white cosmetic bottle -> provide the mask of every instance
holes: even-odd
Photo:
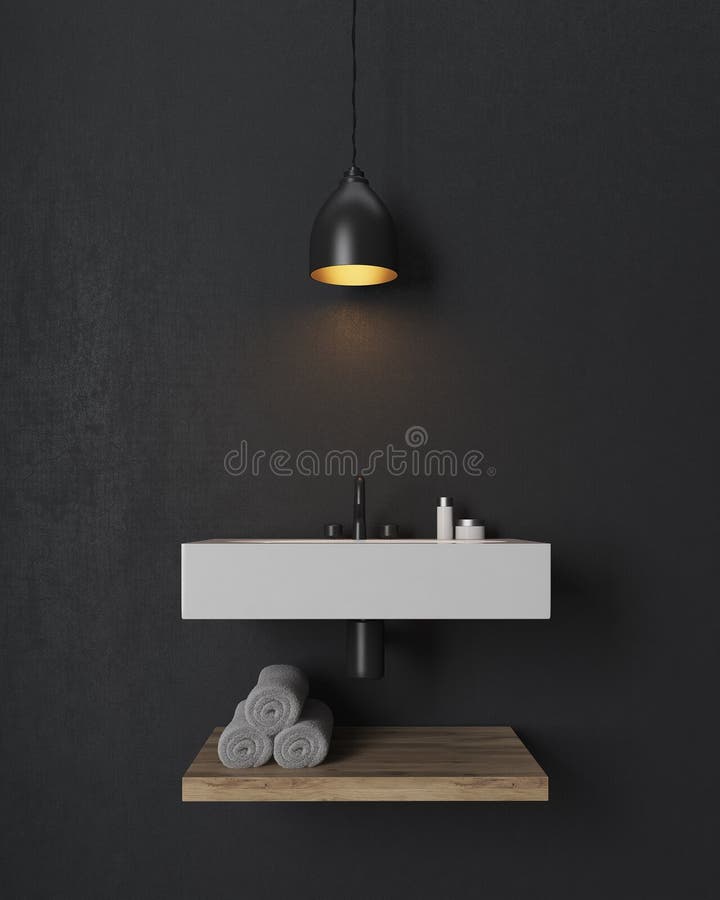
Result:
[[[437,541],[452,541],[454,537],[453,514],[453,497],[439,497],[437,503]]]

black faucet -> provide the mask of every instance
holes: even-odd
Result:
[[[365,482],[363,476],[359,475],[355,478],[354,487],[353,524],[353,538],[356,540],[362,540],[366,539],[365,502]]]

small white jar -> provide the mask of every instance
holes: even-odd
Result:
[[[485,537],[485,528],[479,519],[459,519],[455,528],[455,541],[476,540],[483,540]]]

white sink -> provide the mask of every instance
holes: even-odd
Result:
[[[433,540],[244,540],[222,539],[182,544],[182,618],[189,619],[546,619],[550,617],[550,544],[508,539],[440,542]]]

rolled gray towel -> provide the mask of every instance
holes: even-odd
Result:
[[[284,729],[274,739],[274,758],[281,767],[292,769],[316,766],[324,760],[329,749],[333,725],[333,714],[329,707],[320,700],[309,698],[305,704],[300,718],[295,724]]]
[[[269,736],[274,736],[283,729],[295,723],[299,718],[309,690],[307,676],[298,668],[291,665],[270,665],[261,670],[257,684],[250,692],[245,702],[245,715],[249,723]]]
[[[223,765],[230,768],[246,768],[262,766],[269,761],[272,755],[272,740],[269,736],[250,725],[245,717],[245,700],[238,704],[232,720],[223,731],[218,741],[218,756]]]

